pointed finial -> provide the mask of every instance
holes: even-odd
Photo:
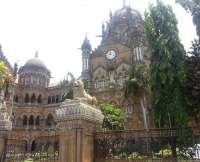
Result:
[[[126,5],[126,0],[123,0],[123,7],[127,6]]]
[[[35,58],[38,58],[38,51],[36,51],[35,54]]]
[[[85,40],[88,40],[88,35],[89,34],[85,33]]]
[[[112,12],[110,8],[110,18],[112,18]]]

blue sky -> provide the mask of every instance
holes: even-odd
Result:
[[[113,12],[123,6],[123,0],[0,0],[1,7],[0,8],[0,43],[5,54],[11,63],[17,62],[21,66],[29,59],[34,57],[36,49],[39,53],[39,59],[43,60],[52,73],[53,78],[52,82],[58,81],[64,78],[64,77],[69,70],[77,77],[81,74],[81,54],[80,47],[84,38],[86,33],[92,45],[93,49],[99,44],[100,38],[96,36],[101,34],[101,24],[108,19],[110,10]],[[167,4],[171,4],[178,19],[179,24],[180,38],[187,51],[189,49],[190,43],[196,36],[194,27],[190,15],[183,10],[180,6],[174,3],[175,0],[163,0]],[[149,3],[153,3],[155,0],[127,0],[133,8],[137,9],[143,14],[148,7]]]

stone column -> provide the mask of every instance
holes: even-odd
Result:
[[[70,133],[66,133],[60,136],[59,139],[59,162],[76,162],[76,150],[75,143],[76,145],[75,131],[73,130],[74,131],[70,131]]]
[[[10,118],[6,104],[6,102],[4,100],[4,93],[1,93],[0,96],[0,158],[2,158],[3,154],[4,156],[6,145],[6,139],[9,133],[8,131],[12,129],[12,123],[10,119]]]
[[[59,162],[93,162],[94,160],[94,152],[93,133],[97,128],[101,126],[103,120],[103,116],[100,110],[90,105],[81,102],[76,100],[66,100],[60,107],[56,112],[57,116],[57,124],[58,134],[60,135],[59,140],[60,143],[59,148],[60,146],[59,155]]]
[[[4,152],[5,154],[6,144],[6,140],[5,136],[1,135],[0,138],[0,160],[3,158],[1,157],[5,155]],[[1,130],[0,133],[2,134]]]

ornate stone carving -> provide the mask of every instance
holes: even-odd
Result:
[[[57,122],[57,127],[60,129],[68,129],[79,128],[83,128],[85,124],[84,125],[84,121],[86,121],[95,125],[101,125],[101,124],[103,121],[103,116],[100,110],[98,109],[97,109],[91,105],[86,104],[79,100],[65,100],[60,106],[60,108],[56,110]]]
[[[12,128],[12,123],[10,119],[10,117],[7,111],[7,108],[6,103],[4,99],[4,94],[3,90],[0,90],[1,94],[0,92],[0,131],[5,130],[11,130]]]
[[[74,99],[77,100],[79,100],[86,103],[93,105],[97,105],[97,101],[96,97],[90,95],[85,91],[83,82],[80,80],[76,80],[74,83],[73,91],[74,95]]]

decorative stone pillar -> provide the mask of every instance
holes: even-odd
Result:
[[[0,92],[0,159],[1,159],[5,152],[6,140],[6,136],[7,138],[8,133],[12,128],[12,123],[10,119],[10,117],[7,111],[6,103],[4,99],[4,94],[3,90],[0,90],[1,94]]]
[[[60,149],[59,152],[59,162],[93,162],[94,158],[94,155],[93,132],[100,127],[101,127],[103,120],[103,116],[100,110],[93,106],[86,103],[84,103],[79,100],[65,100],[65,102],[63,102],[58,110],[56,110],[57,120],[57,131],[58,129],[60,135],[59,144]]]

